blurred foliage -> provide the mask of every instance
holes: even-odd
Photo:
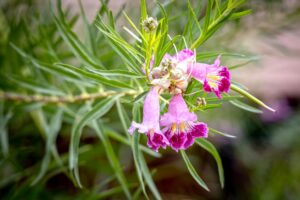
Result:
[[[181,199],[189,197],[198,199],[204,196],[208,199],[243,197],[248,193],[249,199],[293,199],[299,196],[296,189],[299,181],[299,168],[297,163],[298,143],[296,136],[299,117],[296,111],[291,120],[270,128],[269,148],[256,152],[247,138],[243,138],[234,148],[238,149],[235,156],[233,148],[230,154],[235,159],[240,159],[241,171],[248,168],[252,175],[240,180],[249,184],[245,191],[242,184],[236,183],[238,193],[231,195],[231,180],[236,174],[228,174],[226,154],[229,150],[221,151],[221,156],[225,161],[225,190],[221,191],[218,181],[223,182],[223,171],[221,159],[214,146],[208,140],[196,141],[202,149],[195,147],[187,153],[180,152],[188,168],[178,159],[179,155],[168,150],[162,155],[154,152],[144,146],[146,138],[136,135],[132,140],[127,133],[131,117],[139,121],[142,104],[141,100],[147,87],[140,71],[141,63],[151,57],[144,57],[138,49],[137,42],[132,45],[123,40],[117,31],[120,27],[114,22],[122,16],[122,8],[114,16],[105,3],[109,2],[103,0],[96,19],[90,24],[87,20],[84,11],[81,6],[81,13],[75,14],[69,9],[62,11],[61,7],[55,8],[49,3],[43,4],[37,1],[4,0],[0,2],[0,87],[2,91],[15,92],[6,97],[16,101],[0,101],[0,134],[1,139],[0,172],[0,194],[3,199],[122,199],[141,199],[143,195],[158,199]],[[165,40],[160,47],[169,47],[157,53],[157,58],[168,52],[174,53],[173,42],[180,49],[185,47],[184,41],[175,35],[183,33],[187,44],[196,47],[201,46],[196,60],[210,62],[221,53],[226,60],[234,59],[236,63],[229,67],[235,68],[257,59],[256,56],[234,53],[225,47],[214,48],[219,41],[234,37],[234,32],[241,24],[238,18],[250,13],[251,4],[244,5],[235,10],[235,15],[217,15],[216,6],[206,5],[213,1],[169,1],[165,1],[161,4],[151,5],[152,16],[169,21],[168,26],[161,21],[161,29],[170,29],[171,41],[161,32]],[[242,97],[238,95],[226,96],[222,102],[212,96],[205,96],[208,106],[193,109],[200,112],[211,113],[213,120],[216,115],[212,108],[218,108],[229,101],[232,105],[254,113],[260,112],[256,107],[239,101]],[[215,33],[229,19],[236,26],[232,34]],[[83,23],[83,39],[75,34],[74,27],[79,17]],[[236,114],[236,120],[243,119],[246,125],[251,124],[248,119],[261,123],[252,115]],[[201,189],[187,175],[188,170],[200,185],[211,188],[212,192],[208,193]],[[217,22],[213,27],[207,21],[207,12],[212,12]],[[132,25],[141,23],[135,19],[131,25],[130,18],[125,26],[134,29]],[[219,117],[235,118],[228,109],[230,114],[220,114]],[[192,96],[186,98],[192,106],[196,99]],[[263,123],[254,131],[259,133],[265,128]],[[238,93],[247,96],[240,90],[244,87],[237,84]],[[211,135],[224,133],[211,129]],[[278,155],[284,157],[288,154],[288,160],[278,159]],[[196,92],[196,82],[189,93]],[[132,38],[123,30],[124,38]],[[245,132],[254,128],[245,127]],[[204,179],[208,186],[201,179],[198,172]],[[84,189],[76,188],[83,185]],[[233,166],[236,160],[231,160]],[[210,36],[214,37],[207,41]],[[207,52],[202,51],[203,47]]]

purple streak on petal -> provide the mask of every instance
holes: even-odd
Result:
[[[230,88],[230,82],[228,78],[225,77],[223,78],[219,81],[218,90],[221,92],[228,92]]]
[[[177,133],[179,134],[174,134],[169,140],[172,150],[173,148],[176,152],[177,151],[183,147],[184,143],[185,143],[187,138],[186,139],[186,134],[184,133]]]
[[[222,92],[229,92],[230,86],[230,73],[227,67],[223,66],[220,66],[220,56],[219,56],[212,65],[207,65],[205,66],[206,70],[205,80],[203,82],[203,90],[206,92],[214,92],[218,98],[222,99]]]
[[[213,89],[214,92],[219,99],[222,99],[222,95],[220,91],[218,90]]]
[[[196,138],[202,137],[203,138],[207,138],[208,136],[208,129],[207,124],[203,123],[204,122],[200,122],[195,124],[194,124],[189,134],[193,137]]]
[[[167,139],[169,141],[172,136],[171,131],[169,128],[170,127],[167,127],[162,130],[163,134]]]
[[[206,81],[205,79],[203,86],[203,90],[206,92],[212,92],[212,89],[208,83],[207,79]]]
[[[189,121],[196,121],[198,116],[193,113],[190,113],[188,108],[182,96],[182,94],[178,94],[173,96],[169,104],[168,111],[167,113],[162,116],[160,122],[162,126],[168,126],[174,123],[178,124],[182,122]]]
[[[195,140],[195,139],[191,134],[187,134],[187,139],[183,146],[183,149],[186,149],[193,145],[193,144]]]
[[[219,66],[218,75],[222,77],[227,77],[225,78],[230,79],[230,73],[227,67],[223,66],[221,66],[220,68]]]
[[[158,148],[162,147],[165,148],[166,148],[166,147],[169,143],[167,139],[166,140],[165,136],[160,133],[157,133],[153,132],[155,133],[150,134],[152,133],[147,133],[147,139],[148,137],[147,145],[155,151],[158,151]]]

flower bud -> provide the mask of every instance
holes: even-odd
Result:
[[[157,20],[151,17],[149,17],[145,19],[142,23],[143,29],[146,30],[144,31],[148,33],[153,31],[156,30],[156,29],[158,25],[158,24]]]
[[[207,103],[206,102],[205,98],[198,97],[196,103],[197,106],[206,106]]]
[[[176,63],[171,59],[165,59],[161,62],[161,66],[162,66],[168,69],[169,70],[174,69],[176,67]]]
[[[154,79],[162,78],[168,75],[169,74],[169,70],[167,68],[163,67],[158,67],[154,68],[151,72],[151,74]]]

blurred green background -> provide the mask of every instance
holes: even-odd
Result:
[[[221,189],[218,180],[217,167],[212,157],[196,145],[189,150],[191,160],[211,190],[207,192],[198,186],[190,176],[176,153],[169,150],[163,153],[163,158],[148,158],[149,169],[154,169],[153,174],[156,184],[164,199],[296,199],[300,198],[300,128],[300,76],[300,3],[296,0],[278,0],[266,1],[252,0],[244,6],[253,9],[253,14],[242,19],[228,24],[203,46],[203,51],[219,50],[250,53],[258,56],[259,60],[233,72],[233,78],[248,87],[251,92],[267,102],[278,111],[273,114],[266,110],[261,114],[249,113],[226,104],[221,108],[207,111],[202,118],[213,127],[236,136],[236,139],[224,138],[217,135],[209,138],[217,147],[221,155],[225,173],[225,188]],[[115,178],[111,176],[112,171],[103,152],[103,146],[89,129],[85,130],[82,141],[80,173],[85,189],[77,189],[68,177],[65,168],[51,170],[39,184],[31,186],[33,179],[37,176],[44,153],[45,141],[44,136],[34,122],[36,113],[29,112],[37,105],[22,106],[11,102],[0,101],[1,129],[1,140],[2,152],[0,156],[0,199],[123,199],[120,188],[113,191],[105,190],[116,184]],[[1,0],[0,8],[0,90],[24,92],[24,87],[29,95],[33,89],[45,94],[49,92],[35,82],[35,77],[39,72],[27,67],[28,63],[11,47],[10,43],[46,62],[55,62],[57,58],[73,62],[72,55],[57,35],[57,29],[50,14],[48,4],[37,0]],[[168,12],[174,19],[169,23],[174,32],[180,32],[186,19],[182,11],[186,5],[184,1],[175,1],[170,4]],[[131,150],[124,145],[116,144],[115,149],[129,180],[134,178],[134,168]],[[77,1],[63,1],[68,18],[76,33],[83,35],[82,20],[78,16],[79,7]],[[58,151],[65,161],[69,143],[70,125],[64,121],[56,141]],[[139,14],[134,1],[113,1],[109,3],[115,13],[124,8],[132,16]],[[90,21],[93,19],[100,4],[96,1],[89,0],[82,2]],[[112,52],[99,46],[97,51],[103,50],[102,59],[107,64],[117,63]],[[124,21],[122,14],[118,20],[120,31]],[[48,107],[45,112],[53,113],[52,106]],[[110,115],[117,112],[114,107]],[[114,123],[118,126],[118,118]],[[112,198],[109,192],[115,194]]]

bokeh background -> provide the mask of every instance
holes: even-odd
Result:
[[[218,179],[217,168],[215,162],[212,157],[199,147],[194,147],[189,150],[190,157],[194,165],[211,190],[207,192],[197,185],[191,177],[176,153],[169,151],[163,153],[163,157],[159,159],[148,158],[149,167],[155,169],[154,178],[158,188],[164,199],[289,199],[294,200],[300,198],[300,64],[300,2],[296,0],[251,0],[244,6],[252,9],[253,13],[236,22],[230,23],[224,27],[209,41],[203,45],[203,51],[216,50],[222,50],[247,53],[255,56],[253,62],[249,63],[244,67],[233,70],[233,79],[247,87],[254,94],[276,110],[274,114],[266,110],[261,114],[249,113],[225,103],[222,108],[207,112],[203,119],[213,127],[236,136],[235,140],[215,135],[209,139],[217,146],[222,158],[225,174],[225,188],[221,189]],[[1,156],[0,167],[0,199],[83,199],[90,190],[100,191],[105,189],[105,176],[98,172],[101,165],[101,171],[109,171],[105,158],[95,158],[103,149],[94,137],[87,132],[83,138],[83,143],[92,144],[94,149],[83,155],[91,164],[81,169],[83,182],[88,188],[84,190],[80,190],[74,187],[72,182],[63,173],[51,174],[42,184],[32,187],[27,179],[32,175],[32,171],[43,156],[44,142],[29,118],[21,113],[8,122],[9,143],[11,156],[8,161]],[[0,64],[1,70],[20,71],[24,62],[10,46],[9,41],[17,44],[22,48],[38,51],[39,46],[48,44],[41,38],[35,37],[35,33],[41,27],[50,32],[52,26],[48,10],[47,3],[37,0],[1,0],[0,5]],[[116,14],[122,7],[132,16],[139,16],[139,2],[134,0],[113,0],[108,4]],[[130,149],[120,147],[118,153],[119,157],[128,173],[135,169],[132,161]],[[60,153],[67,152],[70,127],[63,127],[57,141],[58,148]],[[100,3],[95,0],[84,0],[83,5],[90,21],[94,19]],[[170,7],[173,17],[185,19],[179,10],[184,9],[184,1],[174,1]],[[62,0],[64,7],[74,14],[79,12],[78,2],[71,0]],[[74,28],[75,32],[82,36],[82,23],[80,18]],[[183,26],[171,22],[172,29],[180,33]],[[125,21],[121,15],[118,23],[120,32]],[[11,87],[2,78],[0,84],[1,88]],[[236,63],[227,62],[225,57],[224,63],[231,65]],[[90,199],[106,198],[101,195]],[[33,20],[41,17],[42,21]],[[6,77],[2,72],[1,77]]]

